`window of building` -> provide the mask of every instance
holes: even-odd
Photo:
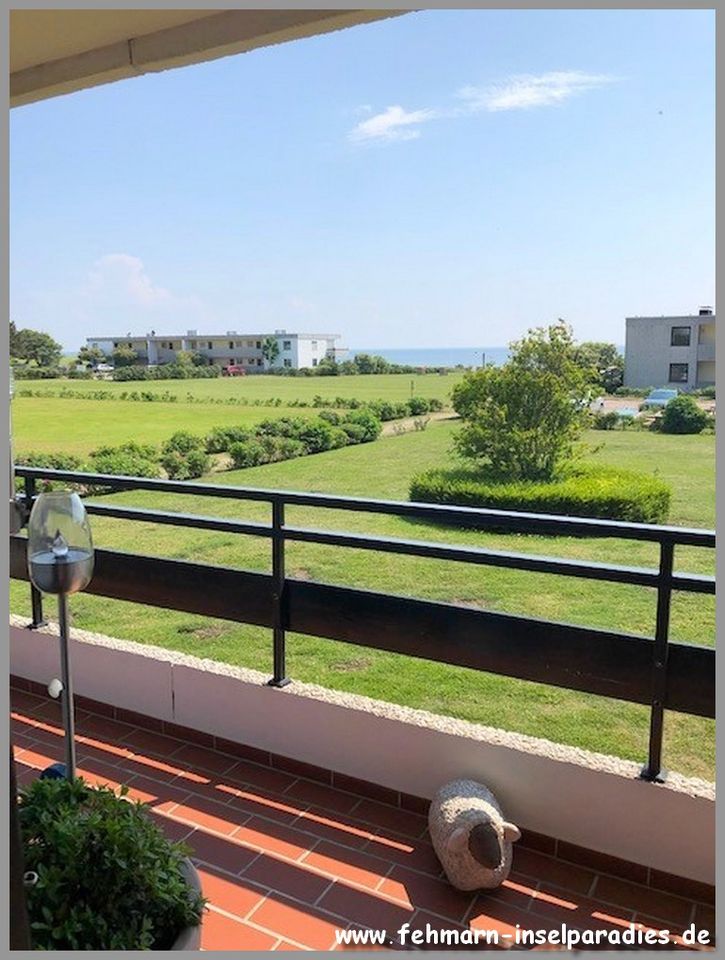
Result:
[[[669,382],[677,383],[682,382],[688,382],[688,363],[674,363],[669,365]]]
[[[315,367],[318,365],[318,360],[317,358],[313,358],[312,361],[312,366]]]
[[[284,367],[290,368],[292,365],[292,360],[288,358],[284,358],[283,363]]]
[[[671,346],[690,346],[691,336],[691,327],[687,326],[673,326],[671,329]]]
[[[256,361],[257,366],[262,366],[263,361],[262,360],[261,358]]]
[[[234,349],[234,343],[233,341],[229,341],[229,349],[232,350]]]
[[[194,350],[197,348],[197,341],[193,340],[191,341],[190,342],[190,347],[193,351]]]
[[[247,348],[253,348],[254,346],[254,341],[250,340],[246,341]]]
[[[316,350],[318,346],[318,342],[315,340],[314,339],[311,343],[311,346],[313,350]]]
[[[208,340],[207,345],[208,350],[212,350],[212,342]]]
[[[261,349],[262,345],[261,341],[256,341],[256,349]]]
[[[291,342],[290,340],[287,340],[283,341],[283,350],[287,351],[292,349],[291,348]]]
[[[118,342],[113,342],[113,347],[116,348],[118,347]]]

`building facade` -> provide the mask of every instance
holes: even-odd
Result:
[[[675,387],[684,391],[715,385],[715,315],[710,307],[701,307],[697,315],[626,318],[625,368],[624,386],[640,388]]]
[[[284,330],[277,330],[273,333],[240,333],[232,330],[223,334],[200,334],[195,330],[187,330],[185,335],[158,335],[153,331],[145,336],[88,337],[86,341],[88,348],[98,348],[109,357],[117,347],[129,347],[137,353],[141,364],[156,365],[174,362],[181,351],[201,354],[211,362],[224,367],[232,365],[240,366],[249,373],[262,372],[271,366],[297,369],[317,366],[324,357],[336,359],[347,350],[335,345],[341,336],[333,334],[288,333]],[[277,342],[279,357],[270,365],[264,357],[263,344],[271,337]]]

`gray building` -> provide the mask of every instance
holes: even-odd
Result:
[[[643,388],[651,387],[655,388],[668,387],[687,391],[715,384],[715,315],[710,307],[701,307],[697,315],[648,317],[626,317],[625,369],[624,386]]]

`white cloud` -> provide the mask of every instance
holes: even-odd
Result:
[[[96,261],[89,273],[84,292],[91,297],[97,294],[114,295],[142,307],[150,307],[168,304],[175,299],[167,289],[153,284],[140,258],[126,254],[108,254]]]
[[[469,111],[476,112],[482,110],[494,112],[555,105],[580,94],[612,82],[613,78],[606,75],[585,73],[580,71],[560,71],[534,75],[524,74],[511,77],[504,81],[484,87],[464,87],[458,94],[459,98],[465,101]]]
[[[384,111],[358,124],[348,135],[348,139],[354,142],[367,142],[377,140],[390,141],[411,140],[420,136],[420,130],[415,128],[421,124],[436,118],[437,112],[430,109],[424,109],[413,111],[407,111],[399,106],[390,106]]]

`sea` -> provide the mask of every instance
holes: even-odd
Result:
[[[481,367],[483,363],[501,365],[508,359],[509,350],[504,347],[429,348],[396,348],[373,347],[362,349],[351,348],[343,357],[352,359],[358,354],[378,355],[393,363],[421,367]]]

